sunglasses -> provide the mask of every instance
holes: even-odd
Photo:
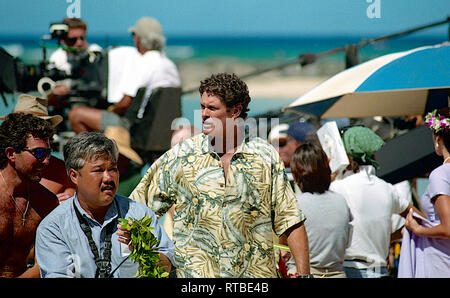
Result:
[[[279,142],[278,147],[282,148],[283,147],[287,145],[287,139],[280,139]]]
[[[64,39],[65,43],[69,46],[73,46],[77,41],[79,38],[81,41],[85,41],[86,40],[86,36],[76,36],[78,37],[68,38]]]
[[[278,139],[278,144],[274,143],[271,143],[276,147],[281,148],[287,145],[287,139],[285,138],[281,139]]]
[[[40,147],[31,149],[26,147],[25,147],[21,150],[27,151],[33,155],[36,159],[42,161],[49,157],[52,151],[50,148],[42,148]]]

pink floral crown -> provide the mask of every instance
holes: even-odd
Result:
[[[437,110],[434,110],[426,115],[425,120],[426,123],[431,130],[435,133],[437,133],[442,130],[447,134],[450,130],[450,119],[444,117],[444,116],[437,114]]]

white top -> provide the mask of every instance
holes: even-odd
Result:
[[[399,195],[407,200],[408,200],[411,205],[413,204],[412,197],[412,188],[409,181],[406,180],[395,184],[394,185],[396,188]],[[399,230],[403,227],[405,222],[405,218],[397,214],[393,214],[391,219],[392,223],[392,232],[395,232]]]
[[[331,191],[327,191],[323,194],[306,192],[296,196],[300,208],[306,216],[305,227],[307,232],[310,256],[310,266],[315,268],[322,269],[326,268],[332,271],[343,271],[344,256],[346,248],[350,243],[351,229],[350,223],[351,219],[351,214],[344,197],[336,192]],[[293,262],[292,257],[290,262]]]
[[[49,59],[50,65],[50,67],[54,67],[60,70],[65,71],[69,76],[71,73],[71,64],[68,63],[67,54],[67,50],[66,52],[63,48],[59,48],[54,52],[52,53]],[[95,44],[92,44],[88,46],[88,51],[91,52],[98,52],[102,50],[102,49],[99,45]]]
[[[162,87],[179,87],[181,84],[178,71],[174,63],[166,57],[165,53],[158,51],[148,51],[142,56],[135,47],[125,46],[120,47],[114,48],[109,51],[108,64],[109,69],[108,78],[108,101],[112,103],[116,103],[120,101],[124,95],[135,96],[139,88],[146,87],[146,98],[155,88]]]
[[[344,267],[350,267],[362,269],[372,267],[382,267],[386,266],[386,259],[388,255],[391,230],[391,218],[392,214],[399,214],[407,209],[409,202],[404,198],[400,197],[394,186],[375,176],[375,169],[371,166],[360,166],[360,172],[346,176],[343,179],[332,182],[329,189],[343,195],[346,200],[352,214],[353,218],[351,223],[353,227],[353,233],[350,247],[346,250],[345,257]],[[353,259],[366,260],[366,262],[350,261]]]

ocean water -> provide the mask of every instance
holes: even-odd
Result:
[[[271,66],[288,62],[295,60],[300,54],[308,52],[318,53],[361,41],[365,37],[322,37],[236,37],[231,36],[223,37],[205,37],[193,36],[187,37],[167,36],[166,54],[178,65],[192,62],[205,65],[230,62],[256,65]],[[57,47],[55,41],[50,40],[42,41],[39,36],[22,35],[18,36],[0,36],[0,46],[13,56],[18,58],[29,64],[38,64],[43,58],[42,47],[45,43],[48,57]],[[359,53],[360,60],[363,61],[389,53],[406,50],[421,46],[441,43],[445,39],[422,39],[407,37],[403,37],[360,48]],[[250,105],[250,117],[272,110],[276,110],[289,104],[292,99],[280,98],[254,99]],[[98,44],[104,48],[120,45],[132,45],[132,37],[128,35],[121,35],[89,36],[89,42]],[[320,60],[308,67],[317,68],[316,74],[323,75],[332,75],[328,73],[321,73],[328,69],[323,65],[339,65],[331,69],[340,69],[345,65],[344,52]],[[193,93],[182,96],[182,108],[183,116],[192,121],[194,120],[194,111],[199,108],[199,97]],[[0,114],[3,115],[11,111],[15,103],[13,95],[7,95],[9,104],[8,106],[0,99]]]
[[[282,108],[288,105],[292,102],[292,99],[286,98],[254,98],[250,103],[248,107],[250,111],[248,113],[248,117],[250,117],[258,119],[263,117],[266,112],[273,111],[278,111]],[[186,95],[182,97],[181,105],[182,107],[182,114],[183,118],[187,119],[187,122],[201,128],[200,100],[200,96],[188,96]]]
[[[353,44],[369,37],[350,36],[338,37],[334,36],[300,37],[272,37],[252,36],[248,37],[236,36],[227,36],[223,37],[217,36],[167,36],[166,54],[177,63],[188,61],[202,61],[216,59],[232,59],[245,62],[255,62],[266,61],[281,62],[294,59],[303,53],[309,52],[318,53],[349,44]],[[44,42],[40,36],[28,35],[0,35],[0,46],[4,48],[12,55],[30,63],[36,63],[42,59],[42,46]],[[360,48],[360,55],[362,61],[373,57],[426,45],[435,44],[445,41],[445,35],[443,39],[433,38],[425,38],[403,37],[394,39]],[[112,35],[97,36],[88,36],[89,43],[96,43],[105,48],[121,45],[133,45],[131,35]],[[56,42],[51,40],[45,40],[49,55],[57,46]],[[329,60],[341,59],[343,55],[336,55],[330,56]]]

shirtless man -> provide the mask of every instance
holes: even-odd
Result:
[[[39,269],[36,263],[32,268],[27,269],[27,258],[34,243],[37,226],[44,217],[59,204],[55,194],[50,191],[39,183],[42,177],[43,169],[49,164],[50,152],[50,139],[54,133],[54,129],[50,122],[29,114],[19,113],[11,113],[0,126],[0,277],[39,277]]]
[[[44,169],[40,183],[48,189],[57,195],[59,201],[61,202],[73,196],[75,192],[75,186],[69,178],[66,172],[64,161],[52,155],[49,162],[49,165]],[[27,94],[22,94],[18,97],[16,105],[14,108],[13,113],[21,112],[23,113],[32,114],[51,123],[53,127],[55,127],[64,120],[60,115],[49,116],[47,107],[48,105],[48,99],[40,98]],[[5,120],[7,116],[1,116],[0,120]]]

